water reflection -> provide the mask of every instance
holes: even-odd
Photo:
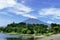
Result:
[[[23,37],[19,35],[11,35],[3,33],[0,33],[0,40],[34,40],[33,36],[32,38],[24,37]]]
[[[34,40],[34,38],[26,38],[28,39],[22,38],[7,38],[7,40]]]

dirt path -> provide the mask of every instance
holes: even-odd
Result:
[[[36,40],[60,40],[60,34],[55,34],[57,35],[53,35],[49,37],[37,37]]]

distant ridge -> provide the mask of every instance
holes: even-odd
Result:
[[[46,23],[34,18],[29,18],[29,19],[22,21],[25,22],[27,24],[43,24],[48,25],[50,24]]]

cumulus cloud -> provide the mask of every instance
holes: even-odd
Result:
[[[39,12],[40,16],[47,16],[51,15],[53,18],[60,19],[60,8],[44,8],[46,9],[41,9]]]
[[[21,3],[16,2],[16,0],[0,0],[0,9],[9,8],[4,12],[8,14],[9,14],[9,12],[13,13],[17,15],[21,15],[26,17],[35,18],[36,18],[36,17],[29,14],[31,11],[35,11],[33,9]],[[23,1],[25,0],[21,0]],[[5,15],[6,15],[6,14],[5,13]]]

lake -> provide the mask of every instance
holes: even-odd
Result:
[[[0,40],[34,40],[34,38],[22,37],[21,35],[17,34],[12,34],[0,33]]]

